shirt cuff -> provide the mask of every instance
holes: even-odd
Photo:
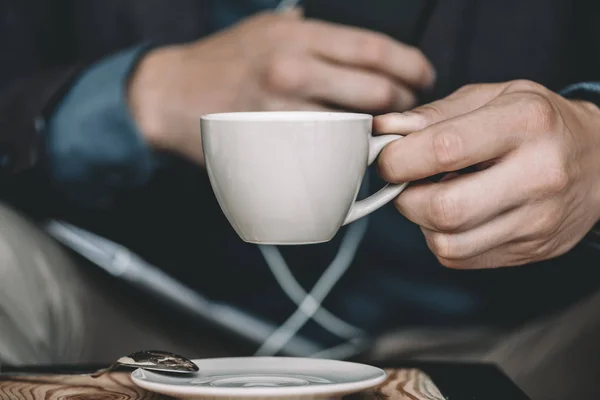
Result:
[[[570,99],[574,99],[588,101],[597,105],[600,107],[600,82],[584,82],[571,85],[562,90],[560,93],[562,96]]]
[[[600,107],[600,82],[584,82],[578,83],[569,86],[560,92],[561,95],[566,98],[580,100],[588,101]],[[597,223],[588,234],[584,240],[590,242],[597,244],[600,244],[600,223]]]
[[[155,157],[139,130],[129,110],[126,97],[126,89],[130,75],[143,55],[149,50],[149,46],[139,46],[116,54],[93,65],[85,71],[58,105],[53,114],[48,120],[46,134],[46,149],[50,179],[64,197],[86,207],[108,207],[114,202],[119,193],[143,185],[149,181],[155,169]]]

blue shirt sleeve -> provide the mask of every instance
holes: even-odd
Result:
[[[130,74],[143,54],[147,51],[148,46],[138,46],[124,51],[92,65],[75,83],[68,94],[63,98],[46,124],[46,152],[50,179],[64,197],[84,207],[106,208],[111,206],[119,194],[143,185],[149,181],[158,165],[166,161],[166,156],[154,154],[146,143],[129,111],[126,99],[126,87]],[[238,21],[249,14],[274,7],[280,0],[254,0],[250,2],[239,0],[218,2],[214,17],[218,29],[222,29]]]
[[[156,162],[154,155],[139,131],[128,107],[126,96],[126,89],[129,76],[140,58],[147,51],[147,46],[141,46],[118,53],[95,64],[86,70],[59,104],[54,113],[47,122],[46,136],[46,149],[50,179],[60,192],[68,199],[86,207],[109,207],[120,193],[145,184],[153,174]]]
[[[600,82],[584,82],[571,85],[562,90],[560,94],[567,98],[574,99],[583,100],[588,101],[597,105],[600,107]]]
[[[567,98],[588,101],[600,107],[600,82],[584,82],[571,85],[567,87],[560,92],[561,95]],[[595,228],[591,232],[583,241],[586,242],[596,247],[599,243],[600,235],[600,231],[597,224]]]

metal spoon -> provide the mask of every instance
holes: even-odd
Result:
[[[124,357],[119,358],[115,363],[108,367],[99,370],[90,375],[91,377],[96,378],[120,366],[143,369],[162,372],[187,374],[197,372],[199,369],[195,363],[185,357],[167,352],[150,350],[144,351],[136,352]]]

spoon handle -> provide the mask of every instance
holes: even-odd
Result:
[[[100,369],[89,375],[93,378],[97,378],[109,372],[118,366],[118,363],[115,363],[106,368]]]

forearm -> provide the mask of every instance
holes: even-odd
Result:
[[[138,129],[137,124],[130,112],[127,99],[127,88],[130,75],[145,52],[146,46],[140,46],[114,55],[90,66],[71,88],[57,106],[55,111],[48,120],[46,134],[47,173],[57,190],[67,199],[85,207],[108,207],[123,193],[147,183],[152,174],[155,160],[153,153],[146,139]]]
[[[139,131],[128,107],[126,90],[129,76],[147,47],[141,46],[111,56],[97,62],[90,62],[36,75],[16,81],[0,93],[0,170],[2,177],[0,190],[4,200],[20,204],[29,202],[28,197],[51,194],[85,208],[93,208],[111,205],[120,194],[134,187],[145,184],[152,174],[154,157],[152,151]]]

